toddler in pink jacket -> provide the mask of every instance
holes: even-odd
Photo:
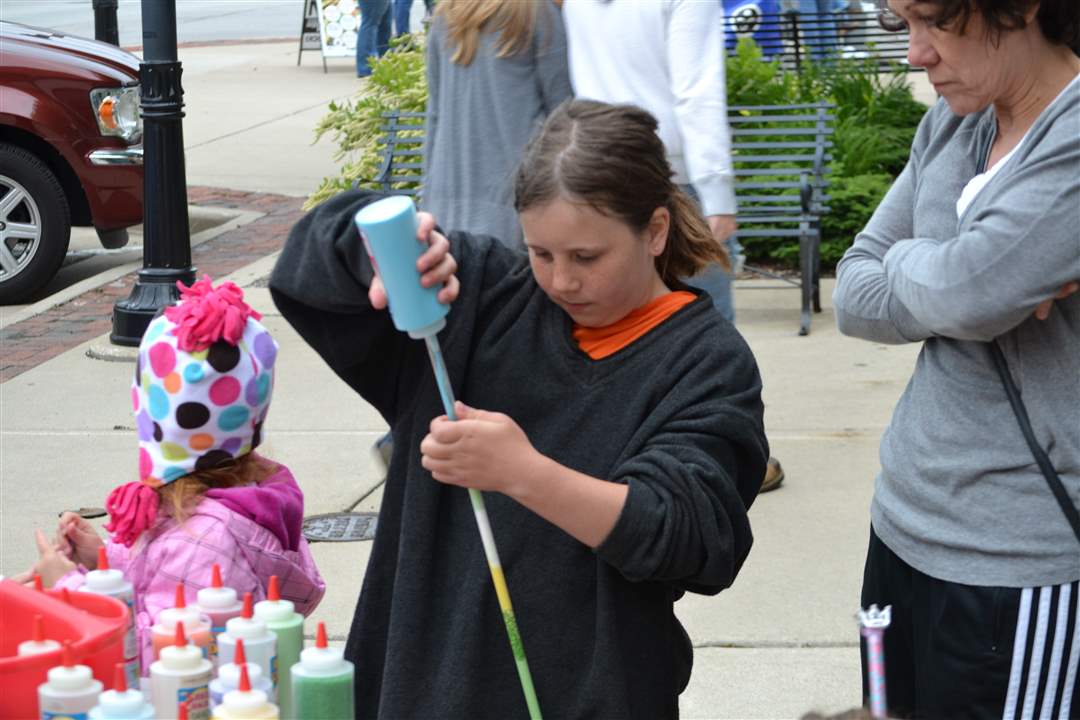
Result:
[[[278,575],[281,597],[295,603],[298,613],[311,614],[326,589],[302,534],[303,494],[287,467],[255,454],[268,410],[273,384],[277,344],[259,320],[261,316],[244,302],[242,291],[229,281],[214,288],[206,275],[190,288],[181,286],[181,300],[151,322],[140,344],[132,392],[139,442],[139,481],[117,487],[108,498],[110,541],[104,544],[91,525],[74,513],[65,513],[52,543],[38,530],[37,539],[41,556],[31,571],[41,574],[44,584],[74,589],[82,585],[85,571],[96,568],[98,546],[105,545],[109,566],[121,570],[134,587],[136,623],[141,647],[141,667],[145,676],[152,660],[150,629],[161,610],[174,606],[176,583],[184,584],[188,602],[194,603],[197,590],[210,585],[213,563],[220,566],[223,583],[241,594],[251,591],[256,601],[265,598],[270,575]]]

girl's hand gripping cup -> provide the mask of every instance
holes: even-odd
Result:
[[[357,212],[354,219],[369,255],[386,290],[394,326],[417,340],[437,334],[444,326],[449,307],[438,301],[439,287],[423,288],[418,281],[417,262],[428,246],[417,238],[418,220],[414,202],[407,196],[393,196],[371,203]]]

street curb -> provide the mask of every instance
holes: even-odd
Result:
[[[0,318],[0,330],[44,312],[116,279],[142,268],[142,259],[114,267],[77,282],[52,295],[13,314]],[[263,214],[244,211],[228,211],[215,208],[205,208],[198,206],[192,206],[192,210],[198,210],[200,215],[224,218],[223,222],[191,236],[190,241],[192,248],[223,233],[258,219]]]
[[[237,218],[215,229],[217,233],[192,247],[192,262],[199,276],[207,274],[215,278],[224,277],[263,260],[279,251],[292,227],[303,215],[303,198],[197,186],[188,186],[189,205],[230,211]],[[124,274],[35,314],[0,328],[0,384],[5,382],[71,349],[95,339],[111,330],[113,305],[129,296],[141,264]]]

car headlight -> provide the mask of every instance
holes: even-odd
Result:
[[[120,137],[129,143],[136,142],[142,135],[142,122],[140,114],[140,91],[138,86],[117,88],[98,88],[90,92],[91,105],[102,135]]]

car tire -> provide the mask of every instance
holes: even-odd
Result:
[[[0,142],[0,306],[28,300],[55,276],[64,259],[69,245],[71,225],[69,207],[62,186],[50,168],[35,155],[15,145]]]

